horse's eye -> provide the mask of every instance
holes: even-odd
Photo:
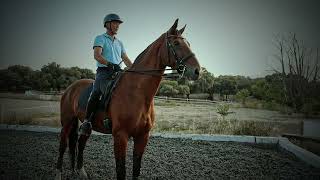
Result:
[[[181,44],[177,41],[175,41],[172,43],[176,46],[179,46]]]

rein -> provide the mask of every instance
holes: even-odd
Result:
[[[168,31],[166,34],[165,40],[166,38],[166,45],[168,53],[168,58],[170,61],[170,51],[174,57],[178,68],[174,69],[173,68],[167,69],[156,69],[138,70],[131,70],[129,69],[124,71],[124,72],[128,72],[141,74],[145,75],[156,76],[168,77],[170,75],[179,75],[180,78],[184,76],[184,73],[187,67],[185,64],[186,61],[190,58],[194,56],[194,53],[191,52],[186,56],[182,58],[180,58],[178,57],[173,45],[172,45],[168,39],[171,37],[179,38],[184,39],[182,36],[174,35],[168,35]],[[168,74],[156,73],[160,71],[164,71],[167,70],[177,70],[177,73],[170,73]]]
[[[157,72],[168,70],[176,70],[171,68],[169,69],[157,69],[141,70],[126,70],[123,72],[129,72],[141,74],[153,76],[164,76],[164,77],[168,75],[166,74],[156,73]],[[180,74],[178,73],[168,73],[171,74]],[[155,73],[153,73],[154,71]]]

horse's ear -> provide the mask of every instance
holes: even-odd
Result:
[[[184,32],[186,25],[178,31],[180,34],[181,36],[183,32]]]
[[[173,25],[169,30],[170,35],[171,34],[175,34],[176,33],[176,29],[178,24],[178,20],[180,19],[176,19]]]

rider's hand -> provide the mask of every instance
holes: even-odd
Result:
[[[116,73],[117,72],[122,70],[120,66],[117,64],[112,64],[113,69]]]

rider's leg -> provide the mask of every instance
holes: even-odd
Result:
[[[80,134],[83,134],[88,136],[91,134],[92,128],[92,124],[94,120],[94,115],[97,108],[97,105],[99,101],[99,99],[101,95],[100,91],[93,89],[90,95],[87,106],[86,115],[85,119],[83,123],[80,127]]]
[[[107,83],[107,79],[109,79],[113,72],[103,68],[99,68],[97,69],[96,78],[93,86],[93,90],[90,96],[87,106],[87,111],[85,120],[83,124],[81,125],[80,130],[80,134],[90,135],[92,127],[92,123],[94,120],[94,113],[96,110],[99,99],[101,95],[105,93],[105,91]],[[110,130],[111,132],[111,121],[107,121],[105,127],[105,128]]]

